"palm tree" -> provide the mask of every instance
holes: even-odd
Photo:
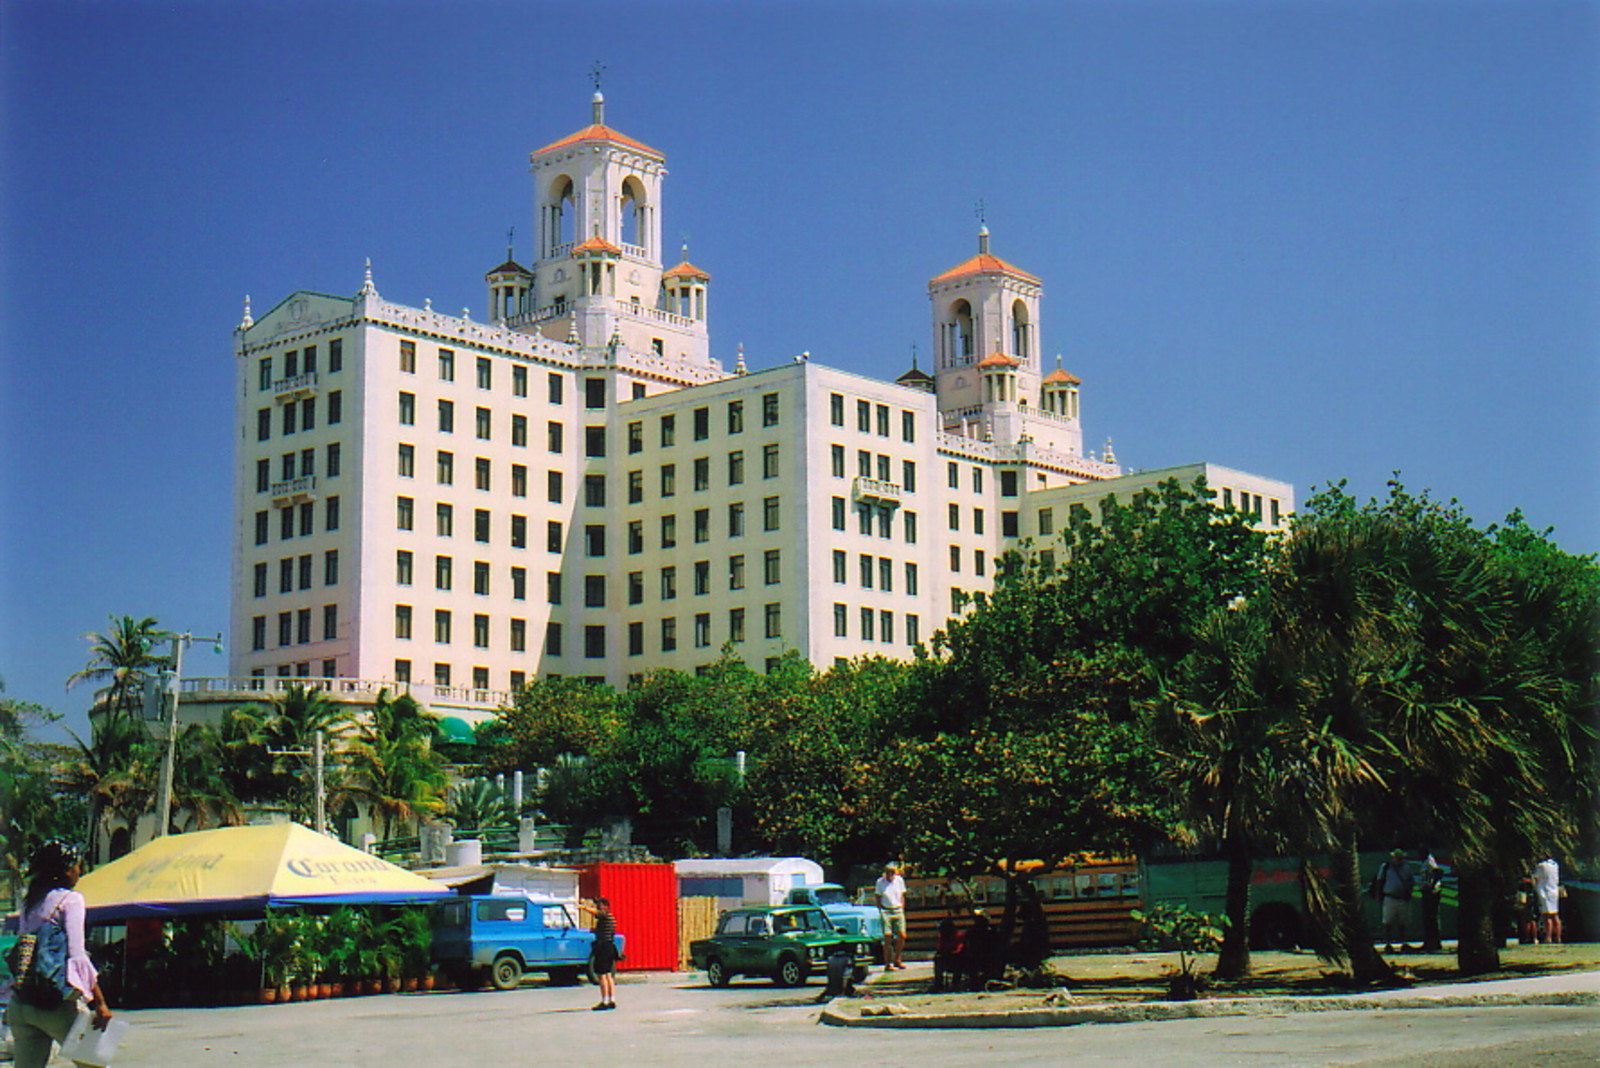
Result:
[[[227,771],[227,749],[220,730],[211,723],[191,723],[182,728],[175,746],[173,797],[175,809],[188,812],[189,830],[201,830],[214,825],[236,825],[243,822],[243,812]]]
[[[313,750],[315,736],[321,731],[331,742],[339,738],[351,722],[348,707],[326,698],[322,689],[291,681],[282,694],[273,696],[268,704],[234,711],[223,733],[227,749],[236,757],[235,776],[242,778],[247,795],[289,799],[294,817],[308,821],[314,805],[312,777],[304,774],[304,754]]]
[[[157,746],[137,719],[125,714],[106,717],[93,729],[89,743],[69,730],[76,744],[75,758],[64,763],[59,770],[59,786],[88,798],[88,824],[87,833],[89,857],[98,858],[98,843],[106,814],[113,813],[131,823],[150,807],[155,791],[155,773],[160,757]]]
[[[69,690],[84,680],[98,684],[97,701],[109,718],[130,713],[138,705],[142,684],[150,669],[165,665],[168,659],[153,652],[155,644],[169,637],[153,617],[136,618],[125,615],[110,617],[113,626],[105,633],[87,632],[82,637],[91,643],[91,654],[85,667],[68,678],[66,684]]]
[[[344,748],[347,778],[340,792],[342,800],[362,802],[377,818],[383,840],[387,840],[396,824],[442,813],[447,806],[448,782],[443,758],[434,750],[435,720],[409,694],[390,700],[386,690],[379,693],[372,714],[360,725],[353,740]]]

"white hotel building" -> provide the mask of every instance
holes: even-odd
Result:
[[[1025,538],[1045,547],[1071,504],[1203,473],[1226,501],[1277,525],[1293,510],[1291,485],[1205,464],[1126,476],[1111,455],[1083,451],[1079,379],[1040,361],[1040,280],[994,256],[984,231],[976,255],[931,280],[934,368],[884,382],[800,359],[761,371],[726,370],[708,353],[708,274],[686,261],[668,267],[660,235],[665,156],[607,126],[597,93],[592,124],[531,154],[538,250],[528,267],[509,261],[489,273],[487,322],[388,302],[368,279],[353,298],[298,291],[256,320],[247,312],[235,335],[238,417],[230,680],[192,680],[186,702],[199,704],[305,677],[358,701],[381,686],[409,690],[436,710],[484,714],[536,675],[587,676],[619,685],[653,668],[694,669],[716,660],[725,644],[754,669],[791,650],[819,665],[862,655],[907,656],[947,620],[960,593],[989,588],[997,556]]]

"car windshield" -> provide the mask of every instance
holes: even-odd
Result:
[[[849,897],[842,888],[823,888],[815,891],[816,902],[820,905],[849,904]]]

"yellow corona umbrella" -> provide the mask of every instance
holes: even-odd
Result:
[[[451,893],[439,884],[295,823],[233,827],[162,837],[83,876],[76,887],[85,897],[90,922],[105,923],[136,916],[165,916],[201,913],[258,911],[274,905],[399,902],[425,900]]]

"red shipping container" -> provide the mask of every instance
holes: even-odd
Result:
[[[607,898],[619,931],[625,938],[625,958],[618,963],[618,971],[677,970],[679,957],[678,882],[674,865],[639,863],[596,863],[579,868],[579,892],[584,899]]]

